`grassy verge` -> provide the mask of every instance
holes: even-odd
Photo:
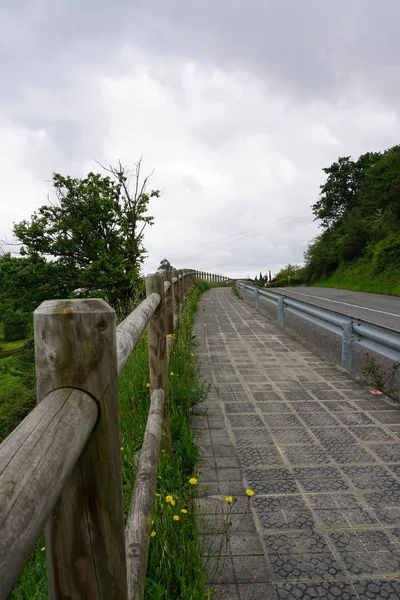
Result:
[[[312,285],[320,287],[328,287],[373,293],[400,296],[400,283],[398,278],[398,274],[389,272],[379,275],[373,272],[371,264],[368,262],[360,260],[345,267],[340,267],[332,276],[325,280],[319,281]]]
[[[149,600],[204,600],[209,597],[206,587],[207,577],[202,562],[193,504],[197,486],[188,481],[196,476],[197,448],[193,442],[190,427],[190,418],[192,406],[206,397],[207,387],[202,380],[194,356],[193,320],[200,296],[209,287],[204,283],[199,283],[190,294],[175,337],[169,368],[171,429],[174,453],[170,456],[163,453],[160,464],[153,527],[155,533],[151,540],[145,598]],[[120,378],[120,417],[124,507],[126,517],[132,495],[137,454],[141,446],[149,408],[147,339],[143,335]],[[20,578],[11,598],[27,600],[47,598],[44,540],[40,539]],[[173,502],[166,502],[167,496],[172,496]]]

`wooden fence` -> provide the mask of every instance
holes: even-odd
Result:
[[[59,599],[122,600],[143,598],[158,464],[161,449],[171,449],[168,394],[168,363],[172,338],[187,295],[197,279],[213,282],[230,282],[226,277],[190,270],[162,272],[146,277],[146,299],[116,328],[115,311],[101,299],[60,300],[44,302],[34,313],[34,331],[38,405],[0,445],[0,600],[6,599],[11,592],[36,542],[45,526],[49,599]],[[139,460],[130,510],[125,529],[123,514],[121,460],[118,409],[118,377],[147,325],[150,374],[150,409]]]

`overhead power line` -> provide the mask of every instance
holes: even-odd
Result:
[[[311,215],[310,211],[303,211],[273,222],[266,227],[259,227],[247,230],[241,232],[204,245],[198,246],[185,253],[177,257],[173,257],[174,262],[180,261],[224,247],[237,243],[248,240],[289,225],[308,220]],[[274,223],[276,226],[271,227]]]

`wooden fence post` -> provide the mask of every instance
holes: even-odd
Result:
[[[172,298],[173,310],[174,328],[174,332],[178,324],[180,307],[179,306],[179,274],[177,270],[172,270],[172,278],[176,278],[176,282],[172,286]]]
[[[161,448],[167,452],[171,452],[171,439],[169,405],[168,384],[168,363],[166,333],[165,298],[164,289],[164,276],[160,273],[146,276],[146,294],[147,296],[154,292],[159,294],[161,298],[160,304],[148,323],[148,345],[150,377],[151,390],[162,389],[165,395],[162,438],[161,439]]]
[[[38,403],[54,390],[61,388],[78,388],[90,394],[99,405],[99,420],[64,488],[46,527],[46,547],[49,593],[49,599],[69,598],[114,599],[127,599],[127,586],[122,488],[120,436],[119,432],[115,311],[102,300],[98,299],[46,301],[34,312],[35,347]]]
[[[174,333],[174,324],[173,301],[173,296],[172,271],[169,270],[164,272],[165,274],[165,281],[171,282],[169,289],[165,295],[165,307],[166,329],[166,334],[170,335]]]

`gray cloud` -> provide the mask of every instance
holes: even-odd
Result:
[[[3,75],[0,96],[0,133],[4,157],[0,169],[0,235],[9,234],[13,221],[29,216],[45,199],[52,170],[79,175],[96,168],[93,157],[109,163],[120,158],[130,163],[143,154],[150,171],[155,166],[154,186],[166,189],[164,197],[152,207],[157,223],[145,236],[150,255],[146,268],[153,269],[164,256],[171,259],[187,256],[195,267],[237,273],[277,267],[287,262],[300,262],[306,242],[318,232],[311,218],[251,239],[239,235],[235,243],[210,250],[205,245],[248,230],[306,210],[315,201],[322,178],[321,169],[342,154],[358,154],[369,150],[382,149],[398,143],[399,113],[399,44],[397,32],[400,6],[396,0],[337,2],[252,0],[246,3],[238,0],[191,2],[180,0],[115,1],[21,0],[0,5],[0,71]],[[192,246],[203,246],[197,254],[189,254]]]

